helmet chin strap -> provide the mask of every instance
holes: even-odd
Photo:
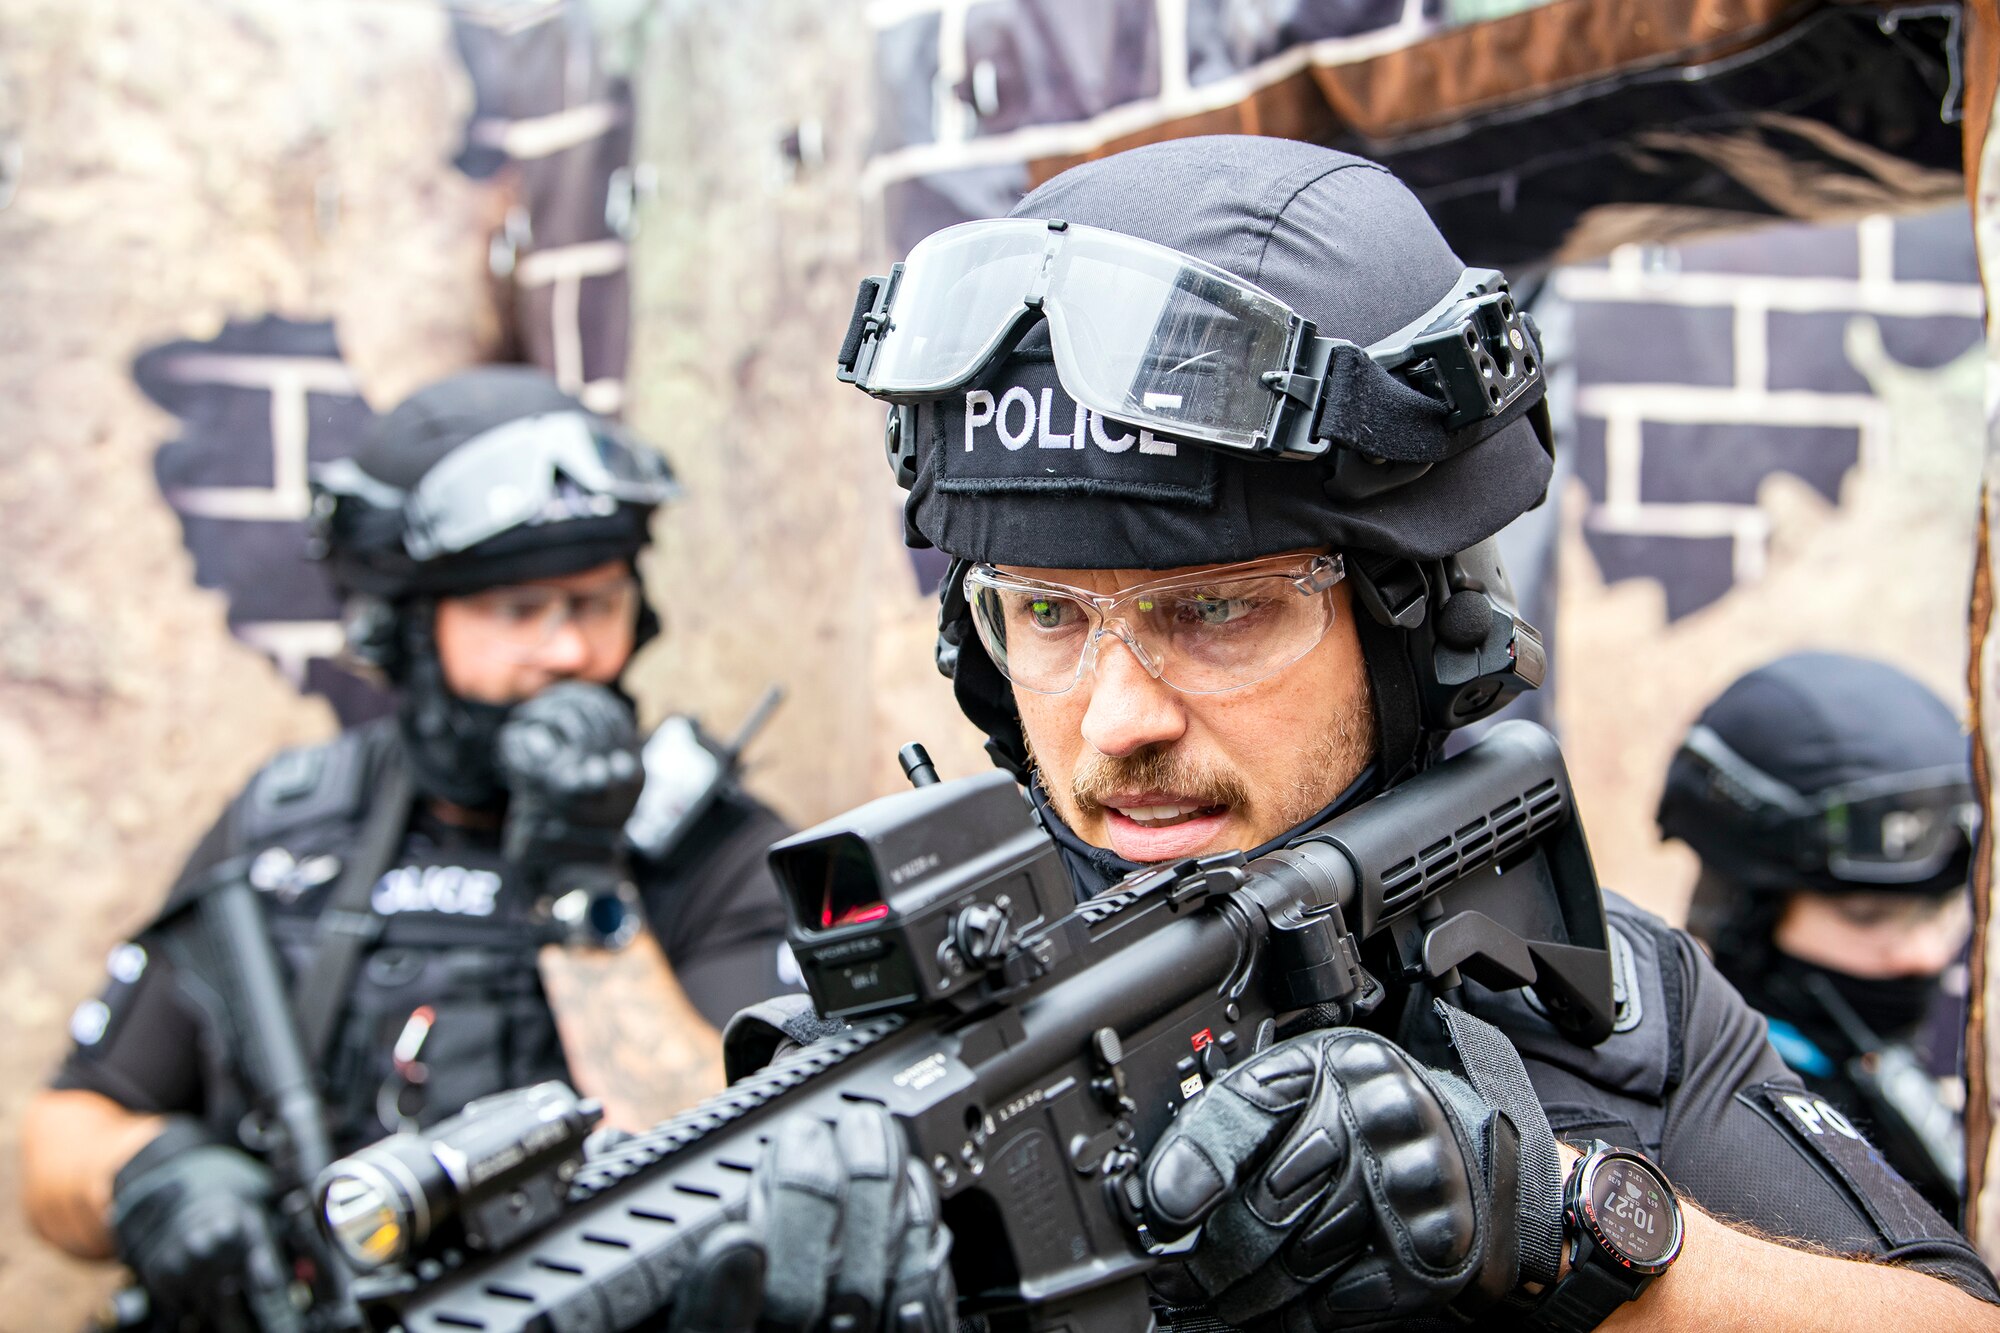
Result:
[[[415,785],[423,795],[469,808],[486,808],[498,802],[503,791],[495,763],[494,741],[512,706],[471,701],[458,696],[447,685],[433,630],[434,606],[426,600],[411,604],[404,618],[404,645],[397,714],[398,726]]]
[[[1354,620],[1371,689],[1377,739],[1377,765],[1381,788],[1387,789],[1429,766],[1441,747],[1442,735],[1425,733],[1420,725],[1421,707],[1416,671],[1408,656],[1408,634],[1392,625],[1382,623],[1357,604]]]

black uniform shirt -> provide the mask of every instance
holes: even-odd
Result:
[[[383,931],[363,955],[326,1059],[324,1084],[338,1150],[349,1150],[413,1121],[433,1124],[477,1096],[550,1078],[569,1077],[534,957],[547,935],[523,886],[511,881],[494,832],[445,824],[421,808],[414,813],[398,853],[369,896]],[[668,858],[633,864],[646,915],[691,1002],[718,1028],[737,1009],[785,989],[797,977],[783,944],[783,912],[762,851],[788,831],[773,813],[733,788],[726,788]],[[154,929],[111,952],[105,991],[78,1008],[71,1027],[75,1042],[52,1086],[93,1090],[137,1112],[199,1114],[226,1135],[243,1109],[220,1001],[193,970],[177,966],[170,932]],[[296,974],[314,955],[318,923],[366,809],[366,795],[289,822],[273,836],[246,837],[244,811],[268,767],[199,844],[170,902],[208,869],[239,850],[255,852],[251,879],[268,893],[273,937]],[[327,748],[384,743],[380,733],[345,736]]]

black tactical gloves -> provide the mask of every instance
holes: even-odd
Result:
[[[605,686],[563,681],[515,707],[496,737],[497,766],[510,798],[503,830],[503,851],[512,860],[542,874],[569,865],[609,865],[619,854],[621,833],[637,801],[644,781],[640,742],[630,706]]]
[[[162,1329],[189,1323],[204,1329],[286,1329],[300,1326],[289,1299],[290,1274],[271,1224],[272,1186],[269,1171],[245,1153],[210,1141],[195,1123],[175,1117],[166,1130],[121,1169],[114,1184],[113,1223],[119,1254],[145,1289]]]
[[[1200,1241],[1164,1286],[1172,1298],[1200,1304],[1230,1324],[1290,1332],[1394,1326],[1473,1291],[1473,1300],[1498,1298],[1516,1286],[1519,1250],[1519,1138],[1514,1122],[1485,1103],[1463,1078],[1422,1067],[1397,1045],[1365,1030],[1323,1030],[1278,1044],[1228,1073],[1186,1110],[1158,1143],[1144,1169],[1143,1213],[1159,1238],[1173,1239],[1203,1225]]]
[[[889,1115],[872,1106],[847,1109],[834,1126],[802,1114],[780,1122],[753,1176],[747,1222],[727,1224],[707,1237],[677,1297],[672,1327],[676,1333],[738,1333],[830,1329],[850,1333],[952,1333],[955,1295],[948,1259],[952,1237],[940,1220],[936,1192],[927,1172],[910,1160],[903,1135]]]

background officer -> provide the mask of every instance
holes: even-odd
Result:
[[[351,651],[395,685],[396,714],[267,764],[200,842],[155,924],[111,953],[107,989],[76,1011],[73,1050],[23,1125],[27,1209],[40,1234],[79,1257],[120,1256],[164,1307],[220,1319],[245,1256],[265,1249],[270,1178],[254,1157],[238,1037],[191,931],[189,907],[219,875],[246,875],[268,903],[271,932],[293,970],[300,1032],[321,1076],[335,1151],[450,1115],[475,1096],[559,1077],[605,1098],[613,1121],[649,1123],[721,1086],[718,1027],[733,1011],[783,989],[782,910],[761,853],[785,826],[732,784],[732,758],[673,718],[640,746],[630,702],[614,688],[634,651],[659,632],[635,567],[655,508],[675,491],[665,461],[585,410],[537,370],[475,369],[423,389],[383,418],[353,460],[322,469],[314,484],[322,553],[348,602]]]
[[[1768,1020],[1772,1044],[1793,1070],[1868,1133],[1938,1209],[1957,1217],[1964,1173],[1959,1070],[1963,1003],[1943,993],[1942,978],[1962,957],[1972,921],[1967,882],[1977,818],[1967,739],[1951,709],[1919,682],[1884,662],[1817,651],[1787,656],[1743,675],[1704,710],[1670,765],[1658,817],[1663,836],[1684,840],[1702,858],[1689,929],[1708,945],[1718,968]],[[1938,1044],[1926,1040],[1932,1030],[1950,1035]]]
[[[1023,780],[1085,897],[1143,863],[1234,850],[1261,855],[1427,766],[1447,734],[1540,680],[1541,654],[1487,541],[1542,497],[1551,469],[1535,338],[1494,275],[1464,270],[1408,190],[1377,165],[1311,145],[1267,138],[1185,138],[1076,166],[1030,194],[1007,220],[964,224],[920,243],[893,282],[866,284],[839,357],[843,375],[891,404],[889,459],[907,490],[906,538],[954,558],[942,590],[939,660],[996,759]],[[1809,1309],[1816,1327],[2000,1327],[1999,1292],[1969,1246],[1859,1139],[1840,1133],[1765,1042],[1763,1024],[1688,938],[1614,896],[1608,904],[1620,1004],[1615,1032],[1595,1047],[1572,1042],[1521,992],[1492,993],[1466,978],[1447,1006],[1383,955],[1370,962],[1389,994],[1366,1026],[1300,1031],[1231,1069],[1184,1109],[1143,1166],[1143,1210],[1155,1240],[1191,1239],[1156,1294],[1199,1320],[1283,1330],[1416,1327],[1445,1314],[1550,1328],[1778,1326]],[[936,1290],[917,1281],[911,1261],[942,1249],[926,1182],[857,1128],[837,1153],[807,1131],[775,1135],[754,1185],[748,1226],[682,1290],[700,1328],[747,1328],[755,1310],[727,1310],[709,1273],[755,1271],[744,1250],[766,1249],[765,1310],[780,1327],[810,1327],[828,1299],[869,1312],[860,1327],[940,1328]],[[1567,1186],[1630,1223],[1618,1236],[1558,1201]],[[858,1294],[856,1273],[889,1275]]]

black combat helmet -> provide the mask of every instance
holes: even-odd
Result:
[[[432,633],[434,600],[634,560],[648,541],[651,512],[677,492],[671,471],[660,454],[629,439],[616,424],[590,412],[538,369],[493,365],[461,373],[421,389],[377,421],[355,456],[318,468],[313,477],[313,548],[346,601],[349,655],[381,671],[400,688],[399,719],[419,788],[470,807],[489,803],[499,792],[491,761],[491,741],[507,709],[458,698],[445,687]],[[657,619],[642,597],[634,641],[641,644],[657,632]]]
[[[955,558],[942,589],[939,662],[998,762],[1025,777],[1026,752],[1009,688],[972,631],[961,582],[972,562],[1063,568],[1175,568],[1329,546],[1344,556],[1374,693],[1385,783],[1425,765],[1448,730],[1488,715],[1544,674],[1540,638],[1520,619],[1490,537],[1543,498],[1552,470],[1539,341],[1497,272],[1465,268],[1408,190],[1380,165],[1307,143],[1251,136],[1172,140],[1075,167],[1028,195],[1007,220],[966,224],[929,237],[890,278],[865,282],[840,359],[842,376],[890,403],[889,456],[908,494],[905,539]]]
[[[1683,839],[1700,857],[1705,870],[1746,895],[1782,896],[1803,889],[1834,895],[1864,891],[1930,895],[1952,892],[1966,884],[1977,807],[1971,784],[1969,741],[1951,709],[1924,685],[1887,663],[1844,654],[1809,652],[1782,657],[1739,678],[1703,711],[1670,764],[1657,818],[1663,837]]]

